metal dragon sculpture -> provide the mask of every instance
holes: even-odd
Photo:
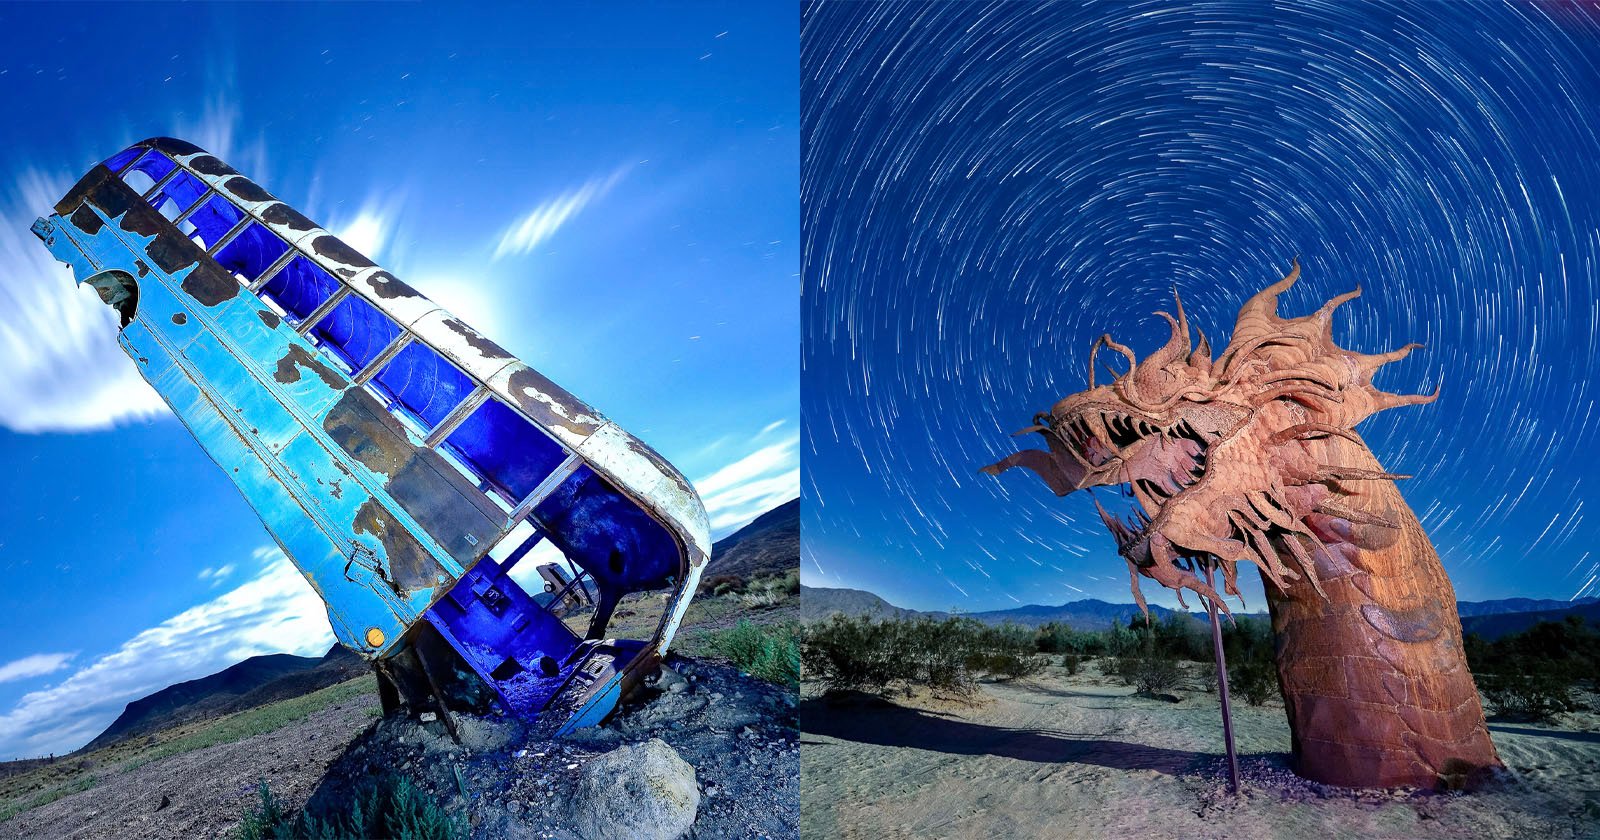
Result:
[[[1393,481],[1404,477],[1384,470],[1353,427],[1379,410],[1432,402],[1437,396],[1387,394],[1372,385],[1374,371],[1421,345],[1369,356],[1337,347],[1331,337],[1332,314],[1360,290],[1338,296],[1309,316],[1284,319],[1277,312],[1277,297],[1298,280],[1298,261],[1286,277],[1252,297],[1241,309],[1230,343],[1215,360],[1204,334],[1192,351],[1190,328],[1179,300],[1176,316],[1158,312],[1171,326],[1170,341],[1142,361],[1107,334],[1091,350],[1089,388],[1063,399],[1025,431],[1041,434],[1049,448],[1024,450],[983,469],[993,476],[1018,465],[1032,470],[1059,496],[1084,488],[1124,486],[1141,508],[1125,521],[1096,506],[1127,562],[1141,608],[1140,574],[1177,591],[1181,604],[1185,588],[1226,613],[1222,597],[1195,572],[1217,567],[1226,593],[1237,595],[1238,562],[1248,561],[1261,569],[1277,645],[1277,667],[1292,734],[1297,773],[1313,780],[1344,786],[1447,786],[1499,763],[1464,654],[1453,589],[1428,538]],[[1107,384],[1095,384],[1095,354],[1103,347],[1127,357],[1130,369]]]

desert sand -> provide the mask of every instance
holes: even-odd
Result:
[[[1201,689],[1198,678],[1178,703],[1133,696],[1133,691],[1093,672],[1070,676],[1057,666],[1026,682],[983,684],[973,703],[926,695],[835,705],[811,695],[802,704],[802,835],[854,838],[952,837],[1129,838],[1600,838],[1600,718],[1591,713],[1566,716],[1559,727],[1490,721],[1491,735],[1508,770],[1500,779],[1473,793],[1434,793],[1406,790],[1351,791],[1308,783],[1289,772],[1290,737],[1281,702],[1253,708],[1235,699],[1235,728],[1245,782],[1237,800],[1226,793],[1220,718],[1216,696]]]

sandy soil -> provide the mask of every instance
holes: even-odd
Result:
[[[1236,701],[1235,728],[1246,781],[1240,798],[1228,797],[1223,780],[1220,718],[1215,695],[1188,690],[1179,704],[1134,697],[1131,690],[1094,675],[1071,676],[1056,667],[1026,683],[986,685],[973,705],[928,697],[837,705],[809,696],[802,704],[802,834],[815,837],[1262,838],[1600,838],[1600,719],[1591,714],[1569,716],[1562,728],[1490,722],[1493,738],[1510,772],[1487,789],[1469,794],[1437,794],[1405,790],[1352,792],[1305,782],[1288,771],[1289,734],[1281,703],[1252,708]]]
[[[168,838],[219,837],[228,835],[245,810],[257,803],[257,784],[264,777],[276,795],[289,807],[301,807],[317,786],[325,771],[374,720],[368,710],[377,704],[377,695],[363,695],[316,712],[286,727],[238,741],[174,755],[121,773],[111,771],[93,788],[21,814],[0,824],[0,838],[57,838]]]

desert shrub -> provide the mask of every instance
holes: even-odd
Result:
[[[259,802],[245,813],[234,835],[237,840],[344,840],[367,838],[374,840],[453,840],[467,837],[469,827],[460,816],[447,813],[433,798],[422,793],[406,778],[395,776],[384,776],[367,782],[341,800],[323,799],[294,814],[285,810],[263,779],[259,785]]]
[[[742,591],[739,596],[744,605],[748,607],[768,607],[777,605],[799,593],[799,570],[792,570],[784,575],[756,579],[743,586]]]
[[[1491,714],[1512,719],[1549,722],[1563,714],[1580,709],[1579,691],[1587,681],[1592,689],[1600,675],[1600,631],[1579,616],[1567,616],[1564,620],[1541,622],[1520,632],[1489,642],[1471,633],[1464,638],[1464,648],[1470,666]]]
[[[743,577],[735,574],[725,574],[712,576],[701,581],[700,588],[701,593],[710,593],[714,595],[735,594],[742,592],[746,586],[746,582]]]
[[[803,632],[801,656],[804,679],[815,681],[830,690],[850,690],[881,691],[905,672],[905,663],[898,657],[896,623],[836,614],[824,621],[807,626]]]
[[[1138,694],[1151,696],[1170,692],[1183,682],[1183,671],[1177,660],[1157,656],[1139,655],[1112,659],[1111,672],[1126,685],[1135,688]]]
[[[1069,675],[1076,675],[1080,670],[1084,657],[1072,654],[1064,654],[1061,659],[1061,665],[1066,670]]]
[[[757,626],[743,619],[733,628],[712,634],[707,641],[713,650],[729,659],[745,672],[762,679],[782,685],[798,685],[801,671],[800,630],[797,623],[789,622]]]
[[[905,620],[879,620],[836,615],[805,628],[802,656],[807,678],[830,690],[884,690],[892,684],[921,685],[937,690],[961,694],[974,692],[979,679],[1012,680],[1038,673],[1048,661],[1037,654],[1037,635],[1033,629],[1011,625],[987,625],[969,618],[936,619],[925,615]]]
[[[1555,721],[1560,715],[1578,710],[1581,706],[1572,696],[1572,681],[1569,674],[1548,668],[1520,674],[1489,674],[1479,677],[1478,683],[1492,715],[1506,719],[1546,723]]]
[[[1259,707],[1280,694],[1275,666],[1270,660],[1264,661],[1258,657],[1235,663],[1229,662],[1229,683],[1230,693],[1243,698],[1250,705]]]
[[[1070,654],[1081,657],[1097,655],[1104,651],[1105,641],[1101,633],[1076,630],[1067,625],[1055,622],[1051,622],[1040,626],[1036,632],[1036,645],[1039,652]]]
[[[243,814],[242,820],[235,830],[236,840],[275,840],[293,837],[297,820],[284,809],[263,778],[258,785],[258,803]]]

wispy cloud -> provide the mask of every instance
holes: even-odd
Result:
[[[542,203],[517,221],[504,232],[494,251],[493,258],[497,260],[505,256],[526,254],[556,233],[564,224],[590,204],[605,195],[625,175],[626,169],[620,168],[605,176],[592,179],[579,187],[561,194]]]
[[[760,447],[694,483],[708,511],[713,538],[719,538],[745,524],[761,514],[799,495],[799,435],[792,431],[779,440],[769,443],[763,442],[782,427],[780,423],[765,428],[752,442]]]
[[[92,431],[168,413],[167,407],[117,345],[118,324],[112,311],[89,289],[76,286],[71,271],[59,263],[29,231],[34,218],[47,214],[79,174],[28,167],[5,174],[14,187],[0,202],[0,348],[6,359],[7,371],[0,379],[0,425],[17,432]],[[180,114],[171,133],[192,141],[259,179],[265,164],[264,143],[241,141],[239,110],[220,97],[213,97],[190,118]],[[116,149],[101,149],[106,156]]]
[[[72,184],[70,176],[29,168],[17,174],[12,193],[0,206],[0,331],[0,352],[6,360],[6,374],[0,377],[0,425],[17,432],[96,430],[164,413],[167,408],[116,343],[119,327],[113,311],[99,300],[91,288],[77,286],[70,270],[56,260],[29,230],[35,217],[46,214]]]
[[[208,580],[212,582],[213,587],[219,585],[227,578],[232,575],[236,568],[235,564],[230,563],[217,567],[207,567],[201,570],[198,575],[198,579],[204,581]]]
[[[4,683],[47,675],[65,668],[75,654],[71,653],[46,653],[31,655],[0,665],[0,683]]]
[[[172,684],[212,673],[251,656],[283,652],[305,655],[321,655],[333,642],[324,604],[285,556],[277,548],[262,548],[253,554],[258,573],[248,582],[135,635],[115,651],[95,659],[53,686],[26,694],[0,717],[0,759],[66,752],[85,744],[117,717],[127,703]]]
[[[197,116],[178,118],[175,136],[193,143],[227,163],[259,184],[267,184],[267,159],[265,141],[259,136],[247,141],[241,137],[242,118],[238,107],[221,95],[215,95],[206,101]],[[225,88],[232,88],[232,81],[225,81]],[[231,71],[227,71],[224,77],[231,80]]]

